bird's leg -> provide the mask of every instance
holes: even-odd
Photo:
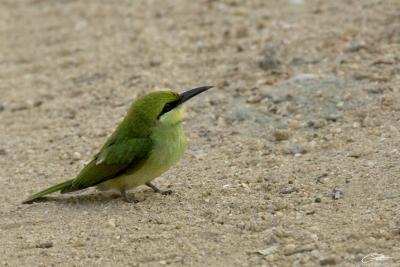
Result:
[[[157,187],[151,183],[149,182],[145,184],[152,189],[155,193],[159,193],[163,195],[170,195],[172,192],[172,190],[161,190]]]
[[[133,198],[129,198],[126,193],[126,190],[125,189],[121,189],[120,192],[121,192],[121,196],[124,201],[128,203],[138,203],[139,201],[137,199]]]

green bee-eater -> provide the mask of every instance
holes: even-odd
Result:
[[[80,172],[75,179],[68,180],[37,193],[27,199],[22,203],[30,203],[37,199],[54,192],[68,193],[95,186],[100,190],[116,189],[120,191],[123,199],[128,202],[138,202],[134,199],[127,198],[126,191],[135,187],[145,184],[158,193],[168,193],[158,189],[151,181],[166,171],[181,158],[186,147],[186,140],[183,130],[182,123],[184,115],[183,103],[195,96],[213,87],[205,86],[190,90],[180,94],[168,91],[153,92],[139,98],[132,104],[125,117],[97,154]]]

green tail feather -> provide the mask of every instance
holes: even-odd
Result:
[[[35,194],[34,194],[24,201],[21,203],[25,204],[28,204],[33,202],[37,199],[42,197],[48,194],[62,190],[65,188],[72,186],[73,179],[69,180],[68,180],[61,183],[48,188]]]

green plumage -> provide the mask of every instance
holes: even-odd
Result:
[[[39,198],[54,192],[67,193],[95,186],[102,190],[115,189],[120,190],[125,200],[128,200],[124,191],[145,183],[158,192],[161,191],[149,182],[170,168],[182,155],[186,146],[186,140],[182,129],[183,114],[182,103],[194,96],[210,88],[211,87],[203,87],[190,90],[180,95],[176,93],[167,91],[154,92],[141,97],[132,104],[123,120],[93,159],[80,171],[76,178],[61,183],[30,196],[24,203],[30,203]]]
[[[114,178],[133,166],[146,158],[151,150],[152,146],[152,141],[150,138],[151,130],[157,123],[157,117],[166,103],[174,101],[178,98],[178,94],[170,92],[154,92],[142,97],[133,103],[126,116],[96,156],[80,172],[75,179],[66,181],[51,187],[29,197],[24,203],[29,203],[36,199],[51,193],[59,191],[62,193],[72,192],[96,185],[107,180]]]
[[[48,188],[35,194],[34,194],[24,201],[22,202],[25,203],[29,203],[36,199],[37,199],[51,193],[59,191],[72,185],[73,179],[71,179],[58,184]]]

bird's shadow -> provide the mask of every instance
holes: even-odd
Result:
[[[111,203],[116,201],[127,204],[131,204],[124,201],[120,193],[114,192],[93,192],[89,193],[85,193],[72,195],[49,196],[43,197],[36,199],[32,202],[26,204],[40,203],[47,202],[52,202],[60,204],[69,204],[67,205],[76,204],[83,205],[104,204]],[[154,197],[155,193],[150,190],[143,190],[141,191],[131,192],[127,195],[133,198],[133,196],[141,202],[145,201],[146,199]]]

